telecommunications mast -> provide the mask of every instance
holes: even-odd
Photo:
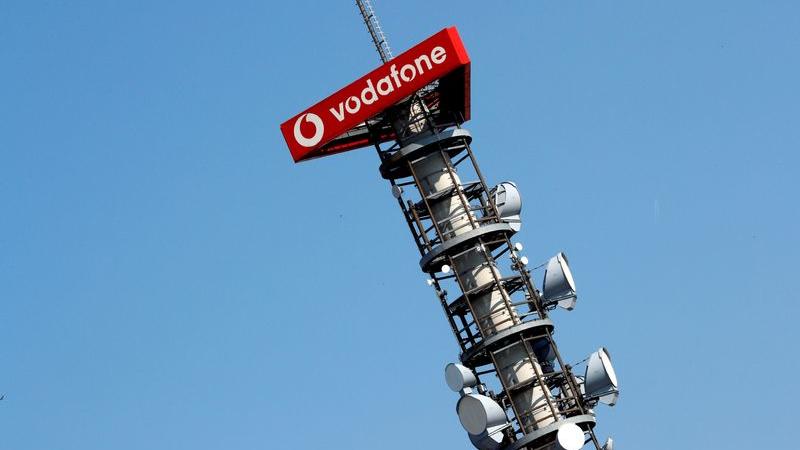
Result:
[[[577,302],[575,284],[566,256],[560,252],[545,263],[541,289],[536,289],[522,245],[511,240],[521,227],[521,199],[515,183],[505,181],[493,187],[488,186],[471,149],[472,134],[461,126],[470,118],[470,61],[455,27],[446,28],[394,58],[369,0],[355,0],[383,65],[280,125],[294,161],[298,162],[373,145],[380,159],[380,175],[388,181],[421,256],[419,264],[441,304],[460,349],[459,362],[446,365],[445,381],[460,397],[455,405],[458,417],[474,447],[483,450],[578,450],[588,445],[596,450],[612,450],[613,442],[610,438],[601,446],[595,435],[595,407],[599,402],[614,406],[620,391],[608,351],[602,347],[585,359],[582,373],[564,361],[553,338],[555,325],[549,314],[558,307],[571,311]],[[504,274],[501,265],[511,269]]]

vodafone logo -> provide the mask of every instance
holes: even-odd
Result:
[[[294,137],[297,143],[304,147],[313,147],[321,141],[324,133],[324,126],[323,122],[319,116],[313,113],[307,113],[299,116],[294,125]],[[315,129],[314,134],[309,138],[305,137],[301,131],[301,123],[305,121],[313,125]]]
[[[293,116],[279,126],[295,162],[343,152],[388,139],[390,133],[371,134],[362,132],[362,124],[428,85],[432,86],[434,90],[457,100],[461,94],[463,85],[465,100],[462,105],[459,101],[447,102],[446,108],[462,108],[468,119],[469,59],[454,26],[442,30],[312,106]],[[462,73],[449,78],[444,77],[457,70]],[[438,80],[443,80],[439,86],[431,84]],[[356,129],[361,131],[353,133],[348,132]]]

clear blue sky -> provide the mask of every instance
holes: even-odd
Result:
[[[5,0],[0,6],[0,389],[0,448],[5,450],[246,449],[470,449],[454,411],[456,398],[443,381],[443,366],[457,357],[457,347],[436,300],[418,269],[418,254],[370,149],[294,166],[277,127],[282,121],[377,66],[377,58],[351,1],[225,2],[73,2]],[[557,339],[568,360],[576,361],[603,344],[612,351],[623,393],[616,409],[600,408],[598,432],[628,449],[793,448],[798,400],[796,264],[800,248],[797,168],[800,161],[800,5],[793,1],[580,1],[409,1],[376,3],[391,45],[399,52],[449,24],[458,26],[472,59],[473,147],[489,181],[516,180],[524,197],[522,240],[531,261],[542,261],[561,249],[569,255],[581,295],[576,311],[556,313]]]

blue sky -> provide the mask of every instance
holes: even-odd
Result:
[[[4,1],[0,7],[0,367],[0,448],[12,450],[333,448],[338,449],[470,448],[454,412],[456,398],[443,381],[443,367],[457,357],[456,343],[418,265],[418,254],[370,149],[294,165],[277,128],[281,122],[377,66],[377,56],[351,2],[34,2]],[[798,396],[795,386],[798,301],[793,290],[798,253],[800,116],[800,4],[788,1],[559,2],[545,1],[410,1],[376,3],[391,45],[399,52],[446,26],[457,25],[471,57],[474,150],[490,183],[514,179],[523,193],[523,228],[518,237],[531,261],[542,261],[561,249],[569,255],[580,295],[576,311],[555,313],[556,338],[567,360],[578,361],[602,344],[610,348],[623,390],[617,407],[599,409],[599,437],[613,436],[621,448],[791,448]]]

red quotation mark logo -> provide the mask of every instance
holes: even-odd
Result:
[[[323,122],[319,116],[313,113],[307,113],[299,116],[294,125],[294,138],[298,144],[304,147],[313,147],[321,141],[324,131],[324,126]],[[303,135],[301,129],[301,123],[304,121],[313,125],[315,129],[314,133],[310,138]]]

